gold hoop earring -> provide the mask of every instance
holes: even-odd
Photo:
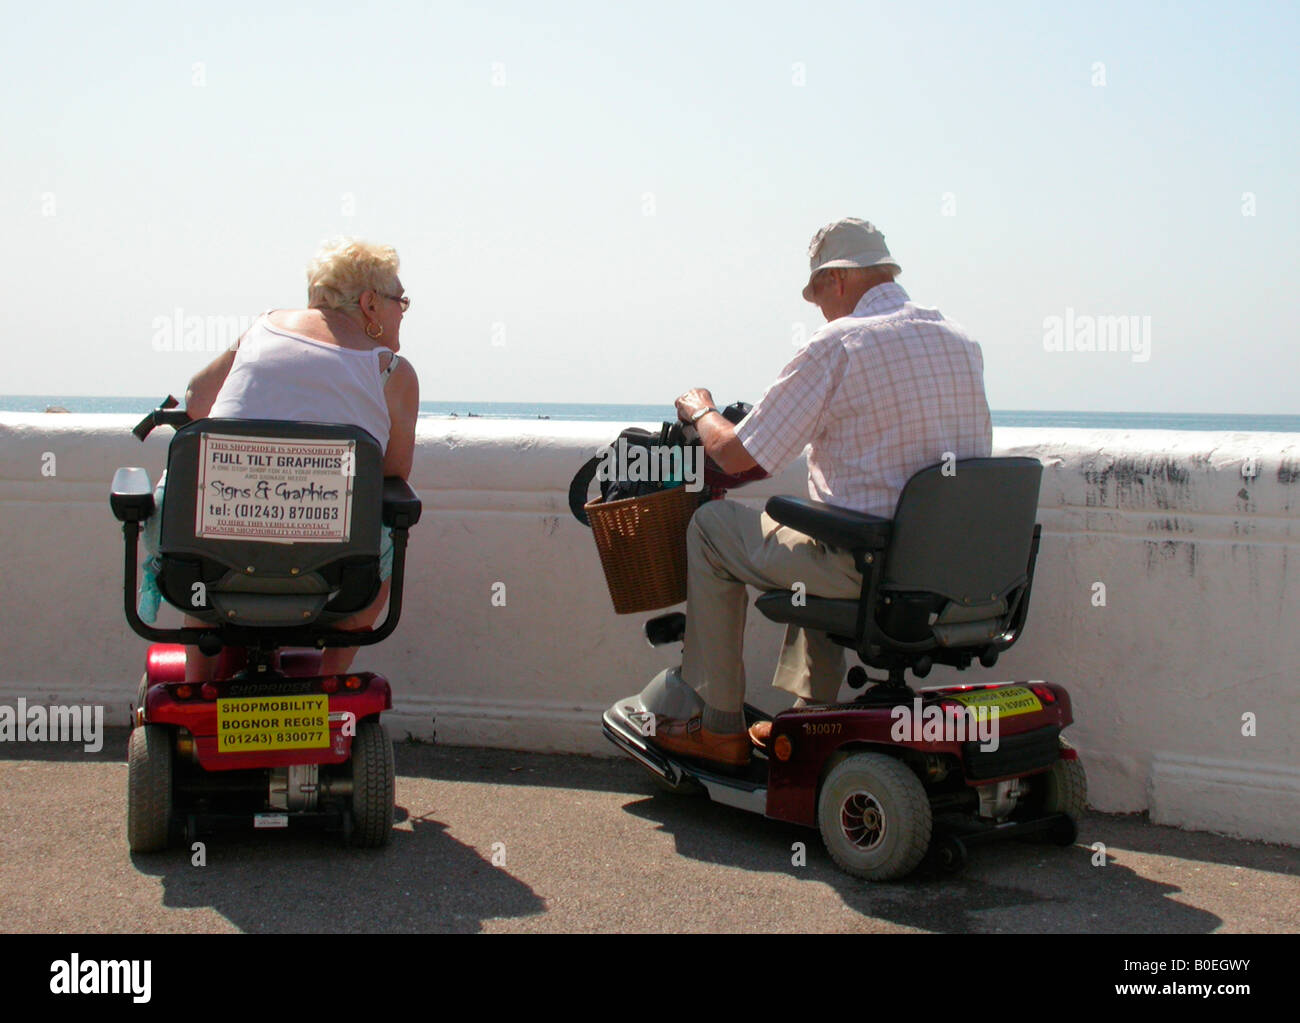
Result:
[[[382,337],[384,329],[382,324],[371,322],[366,324],[365,332],[372,340],[376,340]],[[371,326],[378,326],[378,333],[371,333]]]

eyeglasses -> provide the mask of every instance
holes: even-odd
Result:
[[[381,293],[384,297],[399,303],[402,313],[404,313],[409,309],[411,302],[410,297],[404,295],[400,296],[394,295],[389,295]]]

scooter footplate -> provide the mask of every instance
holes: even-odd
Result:
[[[766,816],[767,802],[766,771],[767,765],[765,760],[758,764],[751,760],[750,777],[716,773],[700,767],[683,765],[684,772],[704,786],[711,800],[740,809]],[[761,773],[763,780],[758,782],[752,775]]]
[[[603,734],[620,749],[673,787],[681,787],[693,781],[704,787],[711,800],[752,812],[765,815],[767,798],[767,759],[760,753],[755,755],[748,768],[729,773],[703,766],[690,760],[673,757],[650,743],[638,724],[639,707],[634,701],[621,701],[603,715]]]
[[[683,773],[676,768],[672,761],[660,751],[648,745],[637,731],[629,725],[625,719],[611,710],[604,713],[602,731],[605,737],[626,754],[671,785],[680,785],[683,779]]]

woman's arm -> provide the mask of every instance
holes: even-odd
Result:
[[[221,354],[190,380],[185,393],[185,408],[191,419],[195,420],[207,417],[223,384],[232,366],[239,341],[235,346]]]
[[[389,439],[384,459],[383,470],[385,476],[398,476],[405,479],[409,476],[413,463],[416,421],[418,416],[419,394],[418,378],[410,362],[402,357],[384,386],[384,390],[391,422]]]

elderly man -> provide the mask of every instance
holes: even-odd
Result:
[[[802,297],[818,306],[828,322],[794,357],[744,420],[734,427],[717,410],[709,390],[693,389],[676,400],[679,418],[697,425],[707,454],[726,472],[738,473],[760,467],[774,476],[808,448],[809,491],[812,499],[890,518],[904,484],[913,474],[952,453],[958,460],[991,454],[991,422],[984,389],[981,348],[936,310],[914,305],[894,279],[901,271],[879,231],[867,222],[849,217],[821,228],[810,244],[810,277]],[[789,589],[802,582],[806,593],[833,598],[857,598],[863,584],[851,555],[777,523],[766,514],[729,500],[706,503],[693,517],[688,536],[688,608],[681,679],[703,699],[702,715],[680,720],[658,719],[654,742],[672,752],[735,767],[748,763],[752,743],[762,746],[771,728],[746,733],[743,712],[745,681],[742,653],[748,584],[764,590]],[[843,648],[823,633],[788,627],[773,684],[809,704],[834,701],[844,672]]]

